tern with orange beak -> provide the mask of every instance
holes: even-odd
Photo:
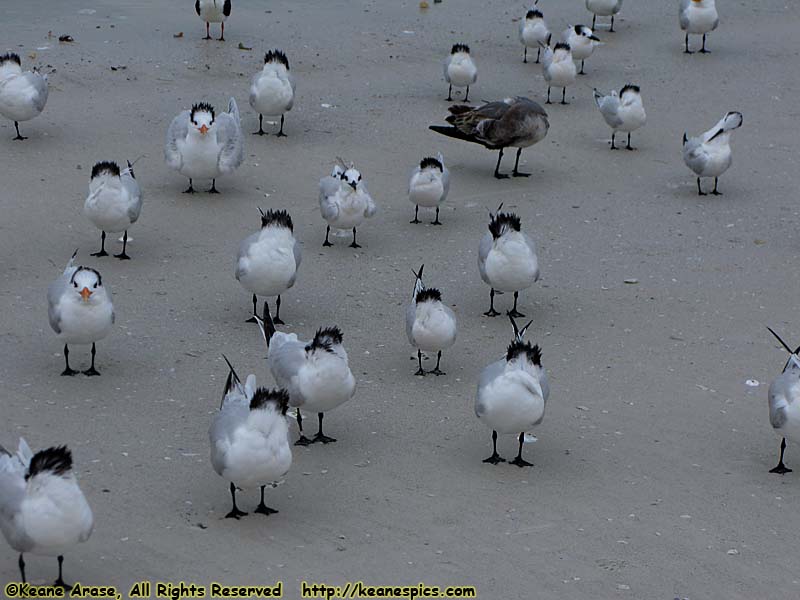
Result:
[[[213,183],[208,193],[219,193],[215,186],[216,178],[233,173],[242,163],[244,152],[243,136],[240,124],[240,115],[235,99],[230,98],[227,112],[216,116],[214,107],[204,102],[193,105],[191,110],[185,110],[173,119],[167,133],[165,149],[165,159],[168,166],[189,178],[189,186],[183,193],[194,193],[193,178],[211,179]]]
[[[88,376],[97,376],[101,374],[95,369],[96,342],[106,337],[110,332],[115,320],[115,315],[110,292],[104,285],[100,273],[94,269],[82,266],[75,266],[74,261],[77,254],[76,249],[61,276],[48,286],[48,314],[51,327],[64,343],[65,370],[60,375],[65,376],[73,376],[79,372],[71,369],[69,363],[69,344],[86,345],[91,344],[91,367],[82,373]]]
[[[715,4],[715,0],[681,0],[680,7],[679,20],[681,29],[686,32],[685,37],[685,48],[684,53],[689,54],[695,53],[689,49],[689,34],[702,35],[702,46],[699,52],[704,53],[710,52],[706,48],[706,37],[709,32],[713,31],[718,27],[719,19]]]

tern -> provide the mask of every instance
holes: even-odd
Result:
[[[34,71],[22,72],[20,56],[14,53],[7,53],[0,56],[0,114],[14,122],[16,133],[14,140],[24,140],[28,138],[21,135],[19,129],[19,122],[32,119],[40,114],[44,109],[48,96],[48,89],[47,76]]]

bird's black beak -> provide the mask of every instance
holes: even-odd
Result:
[[[717,131],[708,141],[712,141],[717,137],[724,132],[724,129],[721,129]]]
[[[688,139],[686,133],[684,133],[683,136],[683,145],[685,145],[687,143]]]
[[[589,39],[596,41],[600,41],[600,39],[595,35],[591,35],[590,34]]]
[[[348,182],[348,185],[354,190],[358,189],[357,188],[357,182]]]

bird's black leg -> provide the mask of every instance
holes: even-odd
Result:
[[[517,466],[521,468],[526,466],[531,467],[534,465],[522,459],[522,451],[524,440],[524,431],[519,436],[519,449],[518,454],[514,460],[509,463]]]
[[[484,463],[494,464],[495,465],[501,462],[505,462],[505,459],[499,456],[496,449],[497,433],[494,429],[492,434],[493,446],[493,454],[488,458],[483,460]]]
[[[703,196],[708,195],[702,191],[701,182],[701,181],[700,177],[697,177],[697,183],[698,191],[698,195]]]
[[[717,187],[718,185],[718,177],[715,177],[715,183],[714,188],[711,193],[711,194],[716,195],[722,195],[722,193],[718,191]]]
[[[689,48],[689,33],[687,32],[685,36],[685,48],[684,53],[688,54],[692,54],[693,53]]]
[[[189,194],[193,194],[195,192],[193,188],[192,181],[191,177],[189,180],[189,186],[183,193]]]
[[[353,230],[353,240],[349,247],[356,248],[361,248],[361,247],[356,241],[356,227],[354,227]]]
[[[432,222],[430,223],[433,225],[441,225],[441,223],[439,220],[439,213],[440,209],[437,205],[436,210],[435,220]]]
[[[62,572],[63,561],[64,559],[63,555],[60,555],[57,557],[59,569],[58,576],[57,580],[54,582],[53,586],[57,588],[66,589],[72,588],[63,581]]]
[[[254,135],[258,135],[262,136],[264,135],[268,135],[267,132],[263,131],[263,115],[259,113],[259,129],[258,131],[253,133]]]
[[[494,177],[498,179],[504,179],[509,178],[509,175],[499,173],[499,169],[503,155],[503,149],[501,148],[499,152],[498,158],[496,166],[494,173]]]
[[[711,52],[706,49],[706,34],[703,34],[702,41],[702,46],[700,52],[703,53],[708,53]]]
[[[323,247],[328,247],[333,245],[333,244],[329,242],[328,238],[330,231],[330,226],[328,225],[326,229],[326,235],[325,240],[323,244]]]
[[[415,206],[415,215],[414,220],[410,221],[411,224],[417,224],[421,222],[418,219],[418,206],[419,205]]]
[[[466,87],[466,92],[464,100],[464,102],[468,102],[470,100],[468,99],[469,93],[469,86]]]
[[[318,412],[318,418],[319,426],[318,431],[314,438],[313,437],[312,443],[320,442],[324,444],[332,443],[337,441],[336,439],[324,435],[322,429],[323,418],[324,414],[323,412]]]
[[[584,66],[585,61],[586,60],[582,59],[581,64],[581,68],[579,72],[578,71],[578,75],[585,75]]]
[[[105,250],[104,247],[106,236],[106,234],[104,230],[103,230],[101,234],[101,250],[97,252],[89,254],[91,255],[89,256],[100,257],[108,256],[108,254]]]
[[[612,15],[611,18],[611,25],[609,30],[610,32],[614,32],[614,15]]]
[[[780,456],[778,465],[769,471],[771,473],[783,474],[787,473],[792,472],[792,469],[787,468],[784,464],[783,460],[786,443],[785,438],[783,438],[781,443],[780,450]]]
[[[302,417],[299,407],[296,410],[296,419],[298,424],[300,436],[298,440],[295,443],[295,445],[303,446],[307,446],[312,443],[310,439],[305,436],[303,432],[302,421]]]
[[[485,316],[494,317],[499,315],[500,313],[495,310],[493,305],[494,295],[495,297],[495,292],[494,288],[491,288],[490,295],[490,311],[483,313]]]
[[[536,64],[538,64],[540,63],[540,59],[541,47],[540,47],[537,52],[537,57]]]
[[[566,87],[562,88],[562,99],[561,103],[562,105],[566,105],[570,103],[566,102],[565,97]]]
[[[121,260],[130,260],[130,256],[126,254],[126,249],[128,236],[127,235],[127,230],[125,230],[123,237],[123,248],[121,253],[113,256]]]
[[[258,513],[267,516],[271,514],[275,514],[279,512],[278,510],[269,507],[265,505],[264,500],[264,496],[265,486],[262,485],[260,488],[260,503],[254,511],[254,513]]]
[[[208,22],[206,22],[207,33],[205,38],[202,38],[208,40],[212,39],[210,35],[210,23]]]
[[[518,169],[518,164],[521,156],[522,148],[518,148],[514,168],[512,174],[515,177],[528,177],[532,174],[529,173],[521,172]]]
[[[547,104],[551,104],[550,97],[551,88],[549,85],[548,87],[546,103]]]
[[[615,138],[616,132],[614,131],[612,132],[611,145],[611,150],[615,150],[618,149],[615,145]]]
[[[89,369],[83,371],[83,374],[87,376],[100,376],[100,372],[95,369],[95,364],[96,346],[93,341],[91,352],[91,365]]]
[[[448,96],[446,99],[446,101],[452,101],[452,84],[450,84],[449,87],[448,92]]]
[[[285,323],[284,321],[280,319],[279,315],[281,302],[281,298],[279,294],[277,297],[276,304],[276,313],[274,318],[273,319],[274,324],[278,325],[284,325]]]
[[[226,518],[234,518],[238,520],[240,517],[248,515],[247,513],[239,510],[236,504],[236,487],[232,481],[230,484],[230,491],[232,499],[232,508],[230,512],[224,516]]]
[[[285,117],[284,115],[281,115],[281,122],[279,131],[277,135],[277,137],[288,137],[283,131],[283,129]]]
[[[21,581],[22,583],[26,583],[25,569],[25,563],[23,559],[23,555],[24,554],[20,553],[18,564],[20,572],[21,577]]]
[[[250,318],[245,321],[247,323],[256,323],[257,321],[255,317],[257,313],[257,298],[256,294],[253,294],[252,298],[253,306],[253,314]]]
[[[218,37],[218,41],[225,41],[224,38],[224,22],[222,22],[221,25],[221,35],[219,39]]]
[[[519,292],[515,290],[514,295],[514,302],[512,310],[507,312],[508,316],[516,318],[523,318],[526,316],[518,311],[517,306],[518,296]]]
[[[68,359],[69,353],[68,346],[66,343],[64,347],[65,365],[65,370],[61,374],[61,376],[73,376],[79,372],[70,368]]]
[[[12,139],[15,140],[22,140],[29,139],[26,137],[21,135],[19,131],[18,122],[14,120],[14,123],[16,131],[16,137]]]
[[[445,375],[446,373],[440,370],[440,363],[442,352],[443,351],[438,351],[437,358],[437,362],[435,367],[434,370],[430,371],[430,373],[438,376],[441,375]]]
[[[632,133],[628,132],[626,149],[631,151],[635,149],[631,146],[631,134]]]
[[[422,355],[421,350],[418,349],[418,361],[419,367],[417,371],[415,372],[415,376],[424,376],[427,374],[426,373],[423,368],[422,363]]]
[[[524,46],[524,56],[523,63],[527,63],[527,46]]]
[[[217,194],[219,193],[215,186],[215,179],[212,179],[212,185],[210,189],[209,188],[208,193],[213,194]]]

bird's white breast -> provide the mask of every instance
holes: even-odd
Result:
[[[88,344],[105,338],[111,330],[113,323],[113,305],[108,297],[101,301],[94,303],[83,301],[80,296],[68,289],[59,303],[61,333],[59,337],[69,344]]]
[[[409,188],[409,198],[411,202],[417,205],[425,207],[436,207],[444,198],[444,187],[441,177],[429,171],[421,171],[412,178]]]
[[[318,351],[316,357],[306,362],[300,369],[296,377],[297,387],[304,401],[301,408],[311,412],[326,412],[349,400],[353,396],[355,389],[355,380],[350,370],[346,360],[336,354]]]
[[[487,385],[479,392],[478,402],[483,409],[479,417],[485,424],[499,433],[512,434],[519,433],[530,429],[544,417],[545,403],[538,380],[530,373],[522,369],[514,368],[507,368],[505,372]]]
[[[294,254],[294,239],[288,230],[278,230],[274,228],[263,229],[259,240],[249,247],[247,253],[239,258],[240,278],[240,283],[249,291],[261,296],[276,296],[284,292],[292,286],[294,282],[297,266]]]
[[[528,288],[534,283],[538,276],[539,271],[537,258],[519,232],[509,232],[497,239],[486,257],[485,270],[487,277],[495,289],[506,292],[520,291]]]
[[[17,121],[24,121],[29,120],[40,114],[42,105],[39,99],[39,91],[21,74],[11,74],[4,79],[0,80],[0,114],[9,119]]]
[[[252,108],[262,115],[273,116],[281,115],[288,111],[292,106],[294,95],[291,84],[288,79],[279,77],[276,73],[265,71],[257,78],[252,87],[251,102]]]
[[[446,349],[454,344],[456,336],[456,322],[452,315],[446,311],[440,302],[423,302],[416,305],[415,319],[411,332],[413,343],[416,347],[424,351],[433,352]]]
[[[217,141],[215,132],[211,131],[204,136],[194,136],[190,133],[185,140],[178,140],[177,146],[183,160],[179,172],[188,178],[199,178],[210,179],[218,177],[220,173],[218,161],[221,149]]]
[[[93,526],[93,517],[92,512],[82,492],[72,476],[66,479],[59,476],[45,474],[34,477],[29,483],[26,496],[21,505],[17,521],[22,527],[26,536],[34,546],[28,550],[36,554],[53,555],[61,554],[63,550],[79,542],[84,541],[90,536]]]
[[[464,87],[470,85],[475,81],[477,70],[473,61],[468,55],[463,55],[459,53],[452,55],[447,71],[449,79],[449,83],[457,87]]]

